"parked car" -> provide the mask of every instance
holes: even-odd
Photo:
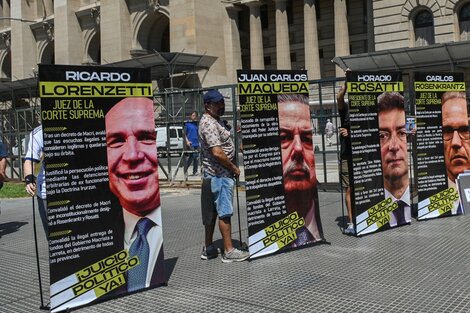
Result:
[[[183,126],[170,126],[168,127],[159,127],[155,128],[157,136],[156,143],[157,149],[159,156],[164,156],[167,152],[167,141],[168,137],[167,134],[167,130],[169,130],[170,144],[169,146],[171,154],[176,153],[180,154],[183,150],[183,145],[184,141],[183,134]]]

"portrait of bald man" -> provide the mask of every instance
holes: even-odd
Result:
[[[110,190],[117,198],[123,210],[119,220],[123,234],[117,234],[121,248],[129,251],[130,257],[137,256],[140,264],[126,272],[126,283],[127,291],[134,291],[157,284],[161,284],[165,281],[163,266],[163,245],[162,230],[156,138],[153,104],[152,99],[141,97],[129,97],[120,101],[111,108],[105,116],[108,169]]]

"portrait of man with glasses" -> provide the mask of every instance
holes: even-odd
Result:
[[[398,207],[390,213],[389,227],[393,227],[409,223],[411,222],[410,195],[408,165],[407,138],[406,122],[404,104],[404,96],[397,92],[383,92],[377,99],[377,104],[382,168],[384,183],[385,198],[391,197],[393,202],[397,202]]]
[[[470,169],[470,137],[468,116],[466,96],[464,92],[446,92],[441,95],[442,105],[442,128],[444,144],[444,157],[448,180],[448,187],[456,187],[456,179],[459,174]],[[456,200],[451,214],[454,215],[463,213],[459,200]]]

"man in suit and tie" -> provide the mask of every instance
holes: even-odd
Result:
[[[289,213],[297,211],[299,217],[304,217],[305,225],[297,230],[297,238],[292,244],[292,246],[299,246],[314,242],[321,241],[323,238],[318,205],[317,182],[315,170],[315,162],[312,137],[313,134],[309,107],[308,96],[297,94],[283,94],[278,96],[279,131],[283,169],[283,176],[286,206]]]
[[[394,211],[390,212],[390,217],[389,226],[393,227],[411,222],[410,194],[408,166],[407,137],[406,122],[404,106],[404,98],[399,92],[383,92],[377,99],[378,118],[382,168],[384,183],[385,198],[391,197],[393,202],[397,202],[398,206]]]
[[[444,147],[444,156],[449,188],[452,187],[456,188],[456,179],[459,174],[470,169],[470,137],[466,97],[465,92],[446,92],[441,95],[442,105],[442,124]],[[451,211],[451,215],[463,214],[459,200],[456,200]]]
[[[165,281],[163,265],[163,245],[160,201],[156,137],[153,108],[153,100],[146,98],[134,98],[130,97],[122,100],[112,107],[105,117],[109,183],[110,189],[118,199],[122,208],[122,219],[121,224],[124,228],[122,238],[117,238],[117,242],[122,239],[122,248],[128,250],[130,257],[137,256],[140,264],[128,271],[126,276],[127,290],[134,291],[144,288],[163,284]]]

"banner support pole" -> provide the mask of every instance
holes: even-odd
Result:
[[[50,310],[50,306],[44,305],[44,301],[42,285],[42,281],[39,256],[38,240],[36,220],[35,205],[35,198],[38,196],[32,196],[33,226],[33,233],[35,246],[36,262],[38,277],[38,281],[40,297],[40,305],[39,310]],[[36,115],[37,101],[33,108],[33,119]],[[34,163],[32,160],[31,165],[31,172],[34,176]],[[31,149],[34,144],[34,138],[31,141]],[[46,240],[48,239],[48,235],[46,230]],[[46,218],[47,216],[47,206],[46,209]],[[38,80],[35,72],[35,76],[38,82]],[[31,135],[34,129],[34,127],[31,131]],[[30,147],[25,147],[28,149]]]
[[[49,307],[44,305],[43,293],[42,286],[42,282],[40,265],[39,256],[38,242],[37,229],[36,223],[35,204],[35,198],[33,195],[32,199],[33,221],[33,232],[35,245],[36,261],[38,277],[39,290],[40,296],[40,304],[41,304],[39,308],[42,310],[49,310]]]

